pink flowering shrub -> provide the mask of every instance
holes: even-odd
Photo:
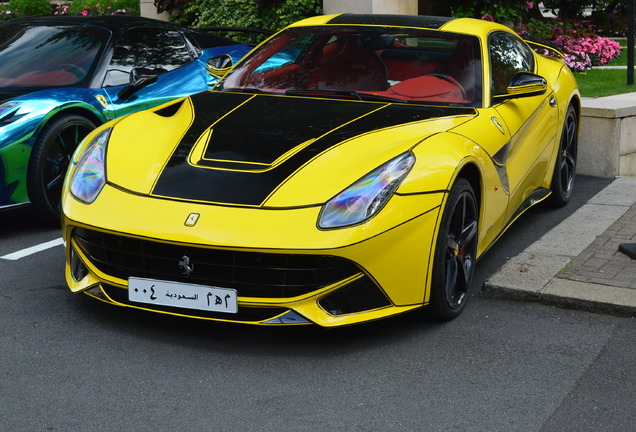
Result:
[[[69,5],[64,4],[60,3],[57,3],[55,7],[54,15],[67,15],[68,9],[69,9]]]
[[[586,38],[576,39],[575,44],[579,49],[587,53],[591,60],[593,66],[601,66],[606,64],[617,57],[621,55],[621,48],[618,42],[607,38],[599,37],[592,38],[588,37]]]
[[[56,15],[75,15],[86,16],[109,15],[139,15],[139,0],[75,0],[66,2],[62,1],[52,4],[47,0],[10,0],[9,5],[0,4],[0,22],[15,18],[22,16],[51,14]]]
[[[596,26],[574,21],[568,24],[566,28],[566,34],[564,34],[563,26],[558,19],[551,22],[540,21],[532,19],[526,24],[520,23],[514,29],[522,36],[530,35],[544,39],[557,46],[565,56],[565,61],[572,70],[581,71],[597,66],[605,65],[621,55],[620,44],[616,41],[598,36],[595,32]]]
[[[566,55],[566,62],[571,69],[578,71],[588,69],[593,66],[602,66],[607,64],[616,58],[621,55],[621,48],[619,43],[610,39],[597,36],[578,38],[566,35],[561,35],[554,42],[561,48],[564,55]]]
[[[0,22],[14,18],[14,15],[12,10],[9,6],[5,6],[0,4]]]
[[[573,71],[583,71],[590,68],[593,64],[591,58],[584,48],[584,47],[579,44],[580,39],[576,39],[570,36],[559,36],[554,42],[560,47],[562,52],[565,56],[565,62]]]
[[[72,15],[91,16],[114,15],[139,15],[139,0],[73,0],[65,10],[63,14]]]

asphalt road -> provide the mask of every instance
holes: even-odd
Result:
[[[56,246],[13,260],[0,258],[0,430],[5,431],[304,431],[583,431],[634,431],[636,398],[636,324],[633,320],[530,304],[480,298],[479,288],[492,272],[566,217],[607,184],[607,180],[579,177],[573,202],[564,209],[535,208],[519,220],[480,262],[470,303],[460,318],[443,324],[420,321],[413,315],[337,330],[303,327],[269,328],[191,321],[113,307],[69,292],[64,283],[62,246]],[[24,212],[0,215],[0,257],[59,237],[57,230],[37,227]]]

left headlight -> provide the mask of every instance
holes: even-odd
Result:
[[[72,174],[70,190],[73,196],[83,202],[90,204],[96,199],[106,182],[105,158],[106,148],[112,128],[107,128],[93,137],[82,154],[76,168]]]
[[[18,111],[19,111],[22,104],[19,102],[7,102],[0,105],[0,127],[8,125],[14,122],[19,119],[25,115],[24,113],[18,115]]]
[[[21,104],[18,102],[5,102],[7,103],[0,104],[0,118],[4,117],[7,114],[18,109],[16,108]]]
[[[318,224],[320,228],[327,229],[343,227],[360,223],[374,216],[386,203],[412,168],[415,162],[415,156],[410,151],[393,159],[371,172],[335,197],[326,203],[322,210]]]

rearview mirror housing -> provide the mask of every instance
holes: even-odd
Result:
[[[143,68],[133,68],[131,71],[129,84],[121,90],[119,92],[117,96],[121,99],[125,100],[131,97],[135,93],[141,89],[157,81],[159,75],[155,74],[145,74]]]
[[[513,77],[507,87],[506,93],[492,96],[495,102],[501,102],[508,99],[520,98],[543,95],[547,92],[548,88],[546,79],[539,75],[528,72],[517,72]]]
[[[220,54],[222,55],[215,56],[209,59],[206,64],[206,69],[208,73],[215,77],[220,78],[226,75],[233,65],[233,61],[231,56],[227,54]]]

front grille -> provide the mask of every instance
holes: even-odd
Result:
[[[360,269],[352,262],[340,257],[316,255],[265,253],[223,250],[189,245],[170,244],[112,234],[76,227],[73,234],[74,238],[93,265],[105,274],[122,279],[127,279],[131,276],[191,283],[236,289],[240,297],[283,298],[296,296],[309,293],[360,273]],[[188,257],[193,270],[190,276],[183,275],[177,263],[185,256]]]

